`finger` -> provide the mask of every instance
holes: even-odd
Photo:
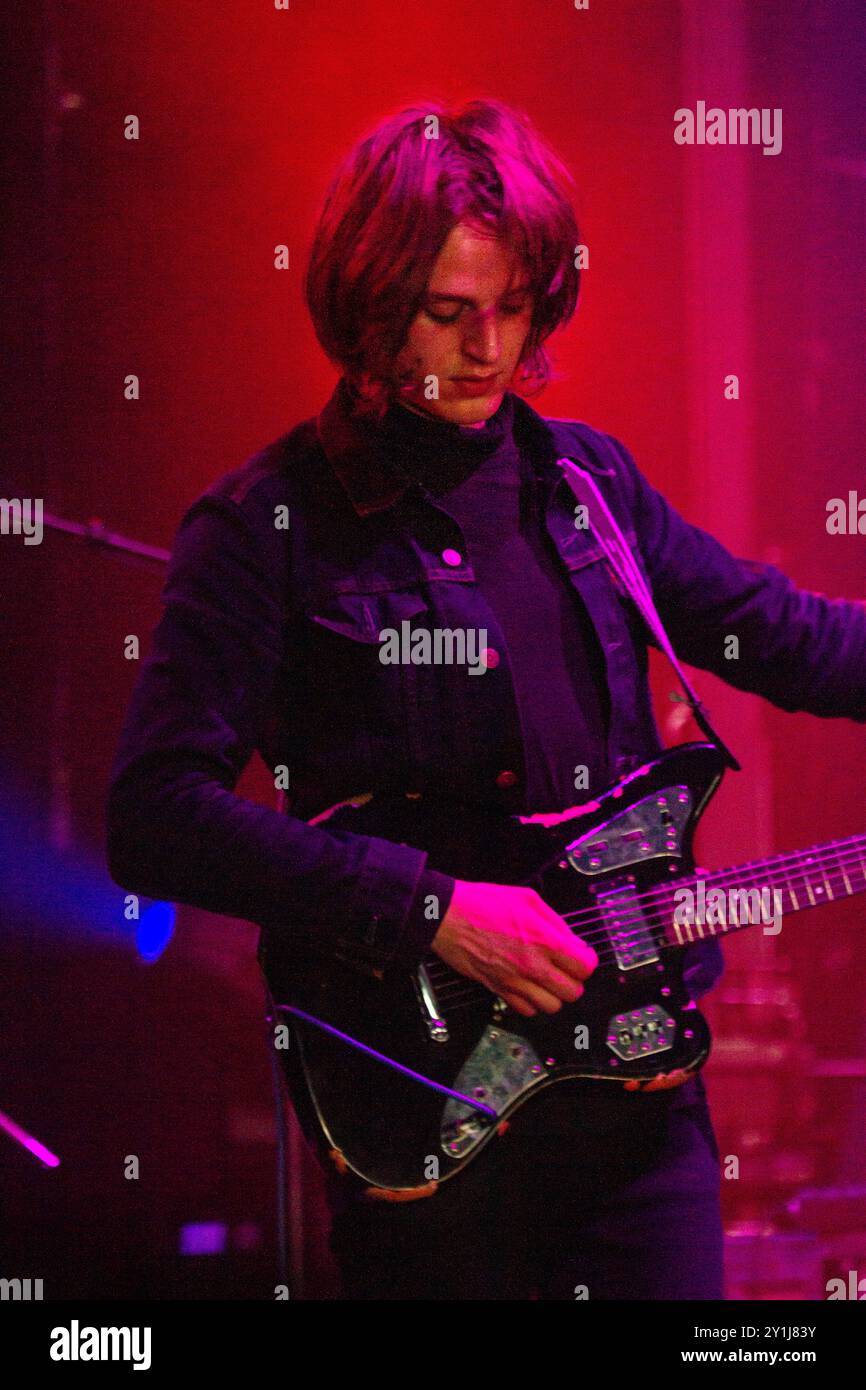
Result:
[[[577,954],[568,953],[559,948],[551,948],[548,953],[551,961],[574,978],[582,981],[588,978],[598,964],[598,957],[594,950],[580,938],[574,937],[574,943],[580,943]]]
[[[562,916],[558,913],[538,894],[533,891],[531,899],[531,903],[535,911],[543,920],[556,929],[559,937],[563,939],[563,947],[572,955],[571,948],[580,957],[597,963],[597,956],[591,947],[579,936],[574,933],[569,925]]]
[[[509,992],[503,992],[500,996],[512,1009],[526,1017],[534,1017],[538,1011],[529,1005],[520,997]]]
[[[520,977],[509,979],[500,986],[500,994],[503,987],[512,993],[520,996],[524,1001],[545,1013],[553,1013],[559,1011],[562,1006],[562,1001],[541,985],[530,979]]]
[[[547,927],[555,930],[555,939],[544,943],[548,955],[557,954],[556,964],[576,978],[585,979],[597,966],[599,958],[591,946],[572,932],[569,926],[559,914],[555,912],[535,890],[524,890],[527,906]]]
[[[538,1012],[536,1008],[529,1004],[527,1000],[512,990],[508,989],[505,985],[482,972],[478,972],[477,979],[492,993],[500,998],[511,1008],[525,1017],[533,1017]]]
[[[569,1003],[574,1003],[584,994],[584,987],[582,983],[566,973],[555,969],[548,964],[544,970],[534,977],[538,984],[564,1002]]]
[[[584,979],[598,966],[598,955],[589,943],[572,931],[568,923],[557,913],[538,894],[533,894],[532,904],[537,914],[549,925],[556,929],[557,937],[556,943],[550,946],[551,953],[555,951],[560,956],[563,967],[573,974],[579,974],[579,978]]]

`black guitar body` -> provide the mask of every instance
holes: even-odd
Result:
[[[550,1084],[576,1082],[583,1087],[700,1068],[710,1052],[709,1028],[682,985],[683,952],[671,943],[667,896],[646,891],[691,874],[694,829],[725,768],[713,746],[695,742],[664,752],[596,800],[546,825],[416,795],[380,795],[334,810],[326,825],[414,845],[429,852],[429,866],[461,879],[530,885],[594,945],[600,961],[580,1000],[552,1015],[522,1016],[430,954],[420,971],[365,975],[354,966],[323,958],[290,973],[276,941],[263,939],[259,956],[278,1015],[290,1028],[290,1046],[281,1053],[296,1111],[309,1138],[370,1187],[406,1191],[450,1178],[479,1154],[513,1112]],[[399,1069],[345,1041],[346,1036],[400,1065]],[[318,1020],[314,1024],[281,1007],[288,1006]]]

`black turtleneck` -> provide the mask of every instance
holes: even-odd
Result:
[[[465,427],[422,414],[397,403],[390,406],[379,427],[381,444],[393,462],[423,484],[462,530],[475,578],[501,626],[513,674],[525,745],[527,779],[525,811],[561,810],[602,791],[609,781],[605,755],[607,694],[599,643],[580,599],[570,586],[540,513],[529,460],[522,457],[513,433],[513,397],[507,392],[495,414],[480,428]],[[575,789],[575,767],[582,764],[588,767],[588,789]]]

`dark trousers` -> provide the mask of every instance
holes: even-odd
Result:
[[[344,1299],[555,1300],[710,1300],[723,1298],[719,1156],[702,1082],[698,1077],[677,1090],[653,1094],[582,1095],[568,1083],[552,1087],[515,1115],[506,1136],[495,1139],[463,1172],[444,1182],[434,1196],[410,1202],[390,1202],[360,1198],[345,1202],[334,1199],[331,1247],[340,1267]]]

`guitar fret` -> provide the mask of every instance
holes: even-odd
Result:
[[[803,874],[803,878],[807,892],[809,897],[810,903],[813,907],[815,904],[815,896],[813,892],[811,884],[804,871]],[[811,860],[806,862],[812,862]]]
[[[853,882],[849,870],[854,866],[858,867],[866,886],[866,856],[862,851],[863,837],[853,837],[847,841],[841,841],[818,847],[813,851],[796,853],[741,865],[737,870],[722,870],[706,878],[708,888],[723,885],[749,893],[770,891],[782,911],[796,911],[836,901],[843,892],[849,896],[865,890],[858,882]],[[681,944],[723,935],[742,926],[754,924],[743,919],[738,923],[731,918],[722,921],[678,923],[674,938]]]
[[[852,886],[848,874],[840,859],[840,867],[846,890],[849,896],[853,895],[854,890]]]
[[[666,894],[654,899],[662,915],[664,942],[669,945],[682,947],[727,935],[742,928],[765,921],[765,894],[770,893],[774,911],[794,912],[836,901],[844,894],[850,896],[866,891],[866,836],[853,836],[848,839],[719,870],[690,881],[693,892],[701,885],[724,894],[740,894],[738,914],[729,896],[709,906],[710,921],[700,914],[689,919],[674,921],[674,901]],[[642,896],[639,892],[631,911],[624,904],[616,926],[627,934],[640,932],[642,922],[640,902]],[[756,909],[748,895],[759,896],[762,906]],[[652,902],[653,894],[651,889],[646,899]],[[853,876],[858,870],[863,882]]]

